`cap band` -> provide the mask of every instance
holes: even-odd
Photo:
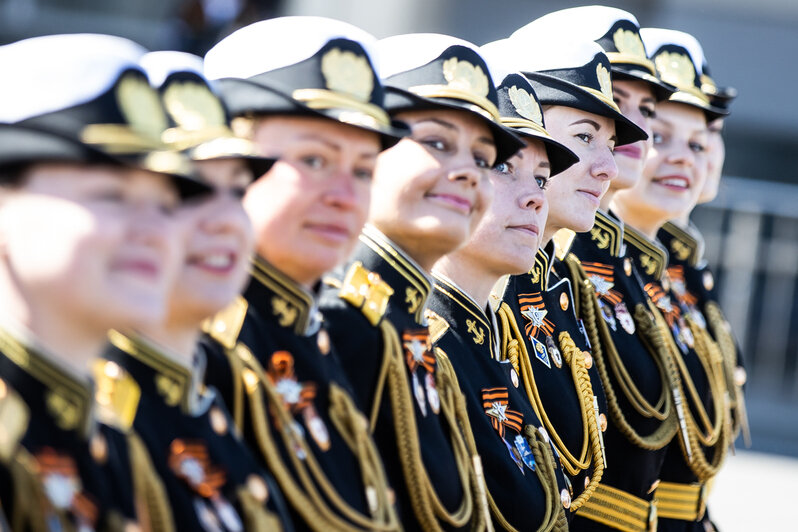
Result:
[[[620,109],[614,101],[606,96],[603,92],[593,89],[589,87],[578,85],[579,88],[589,93],[597,98],[603,103],[608,106],[616,112],[621,113]]]
[[[656,68],[653,62],[647,58],[632,54],[620,52],[604,52],[612,64],[620,63],[637,65],[646,69],[652,75],[656,76]]]
[[[126,125],[118,124],[89,124],[81,131],[80,141],[89,145],[102,147],[106,152],[114,154],[126,154],[142,150],[161,150],[167,148],[160,139],[144,135],[138,131]]]
[[[467,91],[455,88],[450,85],[422,85],[420,86],[410,87],[408,90],[412,93],[425,98],[448,98],[462,100],[475,105],[485,111],[485,117],[495,122],[500,122],[500,117],[498,109],[488,98],[479,96]]]
[[[376,105],[364,102],[353,97],[337,92],[324,89],[298,89],[292,92],[292,98],[315,110],[338,109],[351,112],[351,116],[342,114],[341,120],[352,124],[372,126],[390,126],[390,117],[383,109]]]
[[[514,129],[523,128],[534,130],[534,131],[547,138],[553,138],[545,129],[538,124],[530,120],[518,117],[501,117],[499,122],[503,125]]]

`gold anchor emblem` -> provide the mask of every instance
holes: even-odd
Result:
[[[541,270],[540,266],[535,266],[535,267],[530,273],[532,282],[537,285],[540,281]]]
[[[272,298],[272,307],[275,315],[279,316],[278,323],[283,327],[288,327],[294,324],[298,316],[298,309],[292,306],[285,300],[276,296]]]
[[[467,318],[466,323],[468,328],[468,332],[474,335],[473,340],[478,345],[482,345],[484,342],[484,332],[481,327],[477,327],[476,321],[468,319]]]
[[[690,253],[690,249],[687,245],[680,241],[674,240],[671,244],[671,249],[679,260],[683,261],[687,259]]]
[[[420,293],[416,289],[411,287],[406,287],[406,297],[405,302],[408,303],[408,310],[411,314],[416,312],[421,304],[422,300]]]
[[[644,254],[640,258],[640,263],[643,268],[648,275],[653,275],[657,267],[656,263],[652,257],[648,255]]]
[[[601,231],[597,226],[590,230],[591,239],[597,242],[597,247],[600,249],[607,249],[610,243],[610,239],[609,235]]]

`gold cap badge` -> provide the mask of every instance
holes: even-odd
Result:
[[[542,127],[542,113],[538,104],[530,94],[523,89],[513,85],[508,91],[508,95],[517,113],[521,116],[529,120]]]
[[[640,57],[644,59],[646,58],[645,47],[639,35],[635,32],[621,28],[620,28],[613,34],[613,41],[619,53],[627,54]]]
[[[600,86],[601,93],[612,102],[612,87],[610,74],[607,68],[603,64],[599,63],[596,69],[597,78]]]
[[[674,52],[663,52],[655,57],[654,62],[663,80],[682,89],[695,87],[695,67],[689,57],[682,53]]]
[[[171,83],[163,94],[163,100],[167,110],[178,126],[186,130],[195,131],[210,127],[226,126],[224,110],[218,98],[203,84],[189,81]]]
[[[132,129],[150,138],[160,138],[161,133],[167,128],[167,119],[157,92],[151,88],[147,81],[138,75],[126,75],[119,83],[116,89],[116,98],[123,116]]]
[[[328,89],[348,94],[363,102],[369,102],[374,87],[373,72],[366,57],[354,53],[350,51],[343,51],[338,48],[333,48],[322,57],[321,64],[321,69]]]
[[[487,97],[489,93],[489,82],[487,77],[480,66],[471,64],[467,61],[460,61],[455,56],[443,62],[443,71],[444,77],[451,88],[475,95],[481,98]]]

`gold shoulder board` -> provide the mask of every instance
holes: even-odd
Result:
[[[447,321],[439,315],[431,310],[427,310],[425,314],[428,321],[428,325],[430,336],[430,341],[431,345],[435,345],[445,334],[449,330],[449,325]]]
[[[247,302],[242,296],[238,296],[235,301],[219,312],[214,316],[203,323],[203,331],[216,341],[220,343],[225,349],[234,349],[236,344],[245,319],[248,306]]]
[[[375,326],[379,323],[386,311],[389,300],[395,291],[378,274],[367,269],[357,260],[352,264],[347,272],[339,292],[339,297],[361,310],[371,325]]]
[[[136,415],[141,394],[140,387],[128,372],[113,361],[98,359],[93,365],[92,369],[96,387],[95,396],[96,411],[98,420],[123,432],[128,431],[132,426]]]
[[[20,396],[0,378],[0,461],[6,463],[13,457],[20,441],[27,430],[30,413],[28,407]]]

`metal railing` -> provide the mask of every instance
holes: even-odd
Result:
[[[798,186],[743,178],[725,177],[718,198],[710,204],[697,208],[692,219],[701,230],[706,240],[706,257],[715,274],[720,293],[721,305],[744,351],[748,375],[747,400],[755,449],[798,456],[798,333]]]

